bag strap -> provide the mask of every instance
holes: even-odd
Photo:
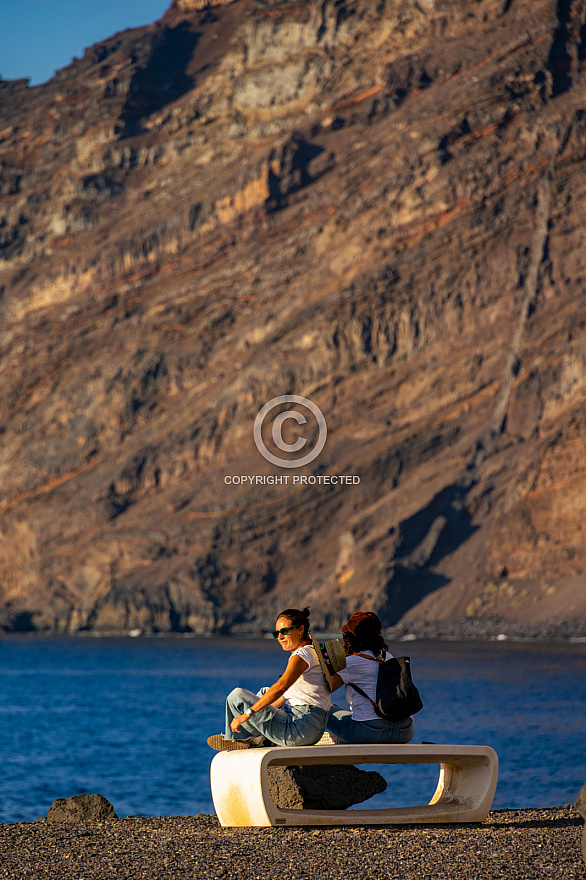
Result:
[[[386,661],[382,658],[378,658],[370,656],[359,652],[355,652],[354,656],[359,656],[365,659],[366,659],[379,663],[383,663]]]
[[[370,702],[377,715],[379,714],[377,705],[360,687],[352,683],[348,682],[345,684],[347,684],[360,694]]]
[[[346,682],[346,683],[370,702],[373,708],[377,715],[379,715],[379,711],[376,703],[358,686],[350,682]],[[359,656],[364,658],[375,662],[381,664],[387,661],[383,658],[376,658],[359,652],[355,652],[354,656]]]

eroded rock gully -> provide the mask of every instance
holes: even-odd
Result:
[[[256,632],[284,605],[311,604],[316,625],[333,629],[358,605],[378,610],[387,625],[466,620],[586,621],[585,581],[586,441],[585,228],[586,212],[585,3],[536,0],[380,0],[236,0],[219,4],[176,0],[161,21],[96,44],[42,87],[0,81],[0,315],[1,319],[0,624],[4,629]],[[325,451],[300,474],[356,474],[361,482],[353,486],[225,485],[227,474],[276,474],[254,447],[251,425],[264,402],[285,392],[308,396],[324,411],[329,430]]]

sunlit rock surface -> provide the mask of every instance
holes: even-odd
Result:
[[[0,81],[0,626],[9,630],[255,632],[271,627],[280,608],[310,604],[316,626],[334,630],[357,607],[377,609],[386,624],[502,618],[506,621],[585,620],[586,397],[586,119],[584,3],[517,0],[382,0],[235,0],[226,3],[176,0],[161,21],[99,42],[43,86]],[[226,485],[225,476],[284,474],[256,451],[251,430],[259,407],[275,396],[293,393],[312,399],[325,414],[329,437],[320,457],[297,473],[359,475],[359,485]]]

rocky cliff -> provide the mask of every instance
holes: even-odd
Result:
[[[586,620],[586,302],[586,4],[579,0],[326,0],[175,0],[162,20],[100,42],[42,86],[0,81],[0,624],[5,630],[254,632],[271,627],[281,607],[310,604],[316,624],[332,630],[357,606],[376,609],[387,625],[415,626],[427,622]],[[319,406],[328,425],[326,446],[316,460],[297,470],[268,463],[254,446],[253,423],[263,404],[284,393],[301,395]],[[230,476],[285,476],[289,481],[228,483]],[[292,476],[360,478],[347,484],[294,480]]]

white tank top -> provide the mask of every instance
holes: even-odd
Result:
[[[287,703],[292,706],[308,705],[320,707],[326,711],[330,708],[331,696],[330,691],[313,646],[303,646],[293,651],[291,655],[297,655],[310,666],[285,693],[284,698]]]

